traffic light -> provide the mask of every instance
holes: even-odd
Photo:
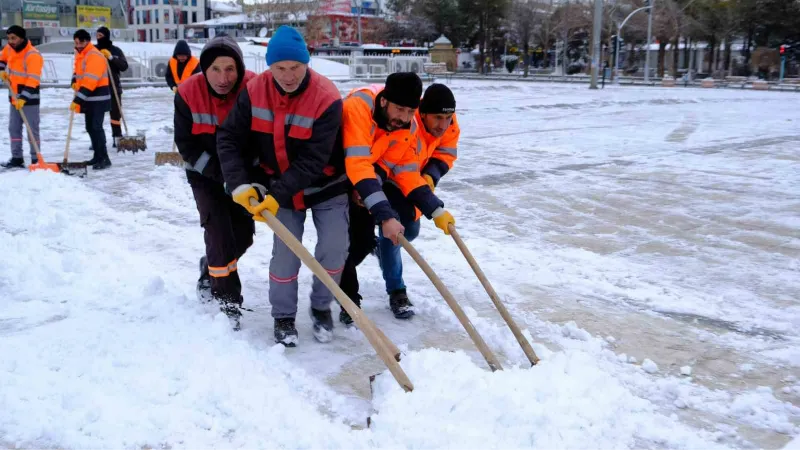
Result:
[[[781,45],[779,51],[781,56],[784,56],[785,54],[785,45]]]

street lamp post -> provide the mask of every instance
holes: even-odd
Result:
[[[602,23],[603,0],[595,0],[593,35],[593,44],[592,69],[590,83],[590,89],[598,89],[597,84],[599,65],[601,44],[600,43]]]
[[[646,85],[649,81],[650,52],[649,50],[652,37],[652,26],[653,8],[655,0],[649,0],[649,5],[650,9],[648,17],[648,26],[646,47],[645,54],[645,70],[644,79]]]
[[[617,37],[615,57],[615,61],[614,65],[617,83],[619,82],[619,54],[620,50],[621,30],[625,24],[632,16],[641,11],[652,8],[652,5],[639,8],[631,12],[622,22],[617,29]]]

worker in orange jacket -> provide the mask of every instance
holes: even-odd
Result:
[[[176,93],[179,86],[193,75],[202,71],[197,57],[192,56],[191,50],[187,42],[183,40],[179,40],[174,48],[173,55],[169,61],[169,67],[165,74],[165,79],[168,86],[172,91]]]
[[[39,143],[40,101],[40,81],[43,65],[43,59],[41,55],[26,38],[26,30],[19,26],[15,25],[8,28],[7,33],[8,44],[0,54],[0,78],[4,83],[10,83],[12,91],[16,94],[16,102],[9,91],[9,130],[12,158],[0,166],[7,169],[24,168],[23,147],[23,122],[20,111],[25,115],[35,140]],[[34,145],[29,142],[31,158],[33,164],[38,162]]]
[[[417,153],[418,160],[422,175],[433,192],[440,180],[452,168],[457,156],[457,150],[460,131],[455,112],[456,104],[455,98],[452,92],[446,85],[435,83],[427,88],[422,99],[416,118],[421,125],[418,132],[424,144],[421,152]]]
[[[388,76],[384,88],[374,86],[353,91],[345,100],[343,110],[343,138],[346,155],[345,164],[347,175],[354,187],[350,218],[350,248],[340,286],[360,307],[356,266],[376,247],[392,311],[397,319],[409,319],[414,313],[402,276],[402,262],[398,240],[400,234],[412,242],[419,233],[420,213],[433,220],[437,227],[448,233],[448,225],[456,223],[453,216],[444,209],[444,204],[435,194],[421,173],[418,155],[425,145],[418,132],[420,125],[415,117],[422,93],[422,82],[415,73],[395,73]],[[347,325],[352,324],[352,318],[342,309],[339,320]],[[380,225],[377,244],[374,237],[374,224]]]
[[[75,52],[74,71],[72,88],[76,91],[73,101],[70,106],[71,111],[84,114],[86,130],[90,137],[94,156],[93,170],[102,170],[110,167],[111,163],[107,152],[105,132],[103,126],[104,116],[111,108],[111,89],[109,84],[108,67],[106,58],[91,42],[91,37],[87,30],[80,29],[74,33]]]

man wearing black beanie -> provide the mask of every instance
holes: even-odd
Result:
[[[115,98],[111,101],[110,120],[112,129],[113,147],[116,148],[118,139],[122,136],[121,123],[120,125],[121,115],[120,108],[122,100],[122,89],[120,79],[120,74],[128,69],[128,64],[125,56],[122,50],[118,47],[114,45],[110,38],[110,30],[106,27],[99,27],[96,33],[97,42],[96,46],[106,58],[111,69],[114,84],[116,87],[120,105]],[[96,156],[87,162],[87,164],[96,164]]]
[[[0,86],[10,85],[9,100],[9,122],[8,126],[10,138],[12,158],[6,162],[0,164],[4,169],[17,169],[24,168],[23,147],[23,125],[22,114],[26,117],[29,127],[28,140],[32,134],[34,140],[39,141],[40,104],[40,79],[44,62],[42,56],[27,39],[25,29],[14,24],[7,31],[8,44],[0,53]],[[38,162],[34,144],[29,142],[32,164]],[[15,98],[10,95],[13,91]]]
[[[348,176],[354,187],[353,200],[350,206],[350,247],[340,286],[359,307],[360,297],[356,268],[376,246],[391,308],[397,319],[408,319],[414,315],[413,304],[409,301],[402,275],[402,261],[397,236],[401,234],[409,241],[413,241],[420,231],[420,213],[433,220],[437,227],[448,233],[448,225],[455,222],[451,214],[444,209],[444,204],[434,193],[422,176],[417,156],[425,145],[419,134],[419,125],[415,117],[422,93],[422,82],[414,72],[390,74],[383,87],[377,86],[355,90],[344,100],[343,137],[346,155],[345,164]],[[339,320],[349,326],[352,322],[352,318],[342,309]],[[380,225],[377,243],[374,234],[374,224]]]
[[[451,169],[457,157],[457,149],[460,130],[455,115],[456,102],[452,91],[446,86],[442,84],[432,84],[426,90],[420,106],[417,118],[422,125],[420,135],[425,144],[423,151],[418,154],[419,166],[423,177],[433,192],[438,184],[440,179]]]

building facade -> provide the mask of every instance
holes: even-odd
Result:
[[[4,29],[12,25],[22,25],[28,32],[28,37],[34,45],[63,40],[72,40],[72,36],[77,29],[85,29],[93,35],[97,28],[105,26],[112,30],[112,34],[115,39],[124,40],[131,38],[127,29],[127,18],[124,3],[119,0],[0,0],[0,28]]]
[[[186,26],[205,21],[209,13],[209,2],[205,0],[122,0],[127,2],[128,16],[128,26],[136,31],[137,40],[143,42],[157,42],[172,41],[186,38],[185,30]]]

